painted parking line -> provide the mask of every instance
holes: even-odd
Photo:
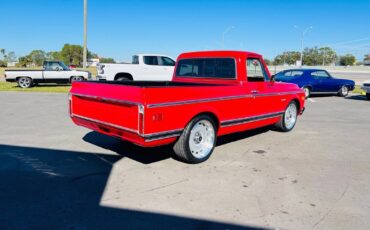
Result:
[[[314,99],[310,98],[307,99],[311,102],[316,102]]]

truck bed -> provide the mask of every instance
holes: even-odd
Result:
[[[245,98],[245,93],[239,85],[231,84],[216,84],[184,82],[176,82],[162,81],[158,82],[146,81],[108,82],[87,81],[83,82],[73,82],[70,94],[70,114],[73,121],[77,124],[112,136],[116,136],[143,146],[147,146],[159,144],[153,140],[160,138],[178,136],[189,121],[189,118],[194,116],[199,110],[198,105],[205,109],[209,106],[213,106],[218,110],[224,110],[227,118],[229,116],[239,116],[240,111],[225,110],[226,106],[231,103],[237,107],[243,106],[242,98]],[[217,104],[221,100],[225,100],[225,103]],[[200,105],[206,103],[207,107]]]

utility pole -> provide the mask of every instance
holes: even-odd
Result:
[[[314,27],[310,26],[308,27],[302,31],[301,40],[301,48],[300,63],[301,68],[303,64],[303,60],[304,44],[304,37],[307,32],[311,29],[314,29],[312,28]],[[294,28],[299,29],[298,26],[295,25]]]
[[[224,49],[225,34],[231,30],[236,28],[234,27],[236,26],[231,26],[227,28],[223,31],[222,36],[222,49]]]
[[[85,69],[87,66],[87,0],[84,0],[84,37],[83,54],[83,68]]]

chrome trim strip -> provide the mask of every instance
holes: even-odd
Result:
[[[118,125],[113,124],[111,123],[98,120],[82,116],[74,114],[71,114],[71,117],[75,117],[92,122],[108,126],[119,129],[121,130],[130,132],[138,134],[138,130],[136,130],[128,128]]]
[[[78,97],[92,99],[98,101],[100,101],[120,104],[127,105],[141,105],[141,103],[140,103],[129,101],[117,99],[115,99],[103,97],[88,95],[84,94],[72,93],[73,96],[77,96]]]
[[[197,103],[210,102],[224,100],[240,99],[245,98],[250,98],[254,95],[251,95],[247,94],[249,95],[244,95],[230,96],[213,98],[203,99],[187,100],[183,101],[169,102],[153,104],[148,104],[147,107],[150,108],[155,108],[162,107],[173,106],[189,104]]]
[[[262,115],[257,116],[253,116],[242,118],[234,119],[223,121],[221,123],[221,127],[225,127],[237,125],[251,122],[256,121],[263,120],[276,117],[282,116],[284,114],[284,110],[280,112],[270,113]]]
[[[335,91],[331,92],[311,92],[311,94],[335,94],[339,92],[340,91]]]
[[[298,91],[294,91],[292,92],[285,92],[269,93],[253,94],[253,96],[258,97],[273,96],[289,95],[293,94],[302,93],[304,92]]]
[[[189,104],[200,103],[218,101],[225,100],[240,99],[245,98],[262,97],[266,96],[287,95],[300,93],[304,93],[300,91],[294,91],[292,92],[280,92],[276,93],[256,94],[249,94],[233,96],[229,96],[213,98],[203,99],[188,100],[172,102],[149,104],[146,106],[149,108],[154,108],[172,106],[184,105]]]
[[[156,140],[165,139],[167,138],[180,136],[183,130],[184,129],[175,129],[177,130],[173,130],[161,132],[156,133],[148,134],[143,135],[143,138],[144,136],[146,142],[154,141]]]

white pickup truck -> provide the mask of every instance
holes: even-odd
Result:
[[[132,63],[128,64],[115,64],[101,63],[97,65],[97,70],[98,74],[97,79],[101,80],[116,81],[128,81],[132,80],[137,81],[169,81],[172,79],[175,63],[174,59],[170,57],[165,55],[153,54],[139,54],[132,57]]]
[[[59,61],[45,61],[43,65],[43,69],[36,70],[24,69],[5,70],[5,78],[7,82],[17,82],[20,88],[29,88],[39,83],[50,83],[65,84],[70,83],[74,81],[78,81],[91,79],[91,73],[87,71],[72,70],[66,66],[63,62]]]

